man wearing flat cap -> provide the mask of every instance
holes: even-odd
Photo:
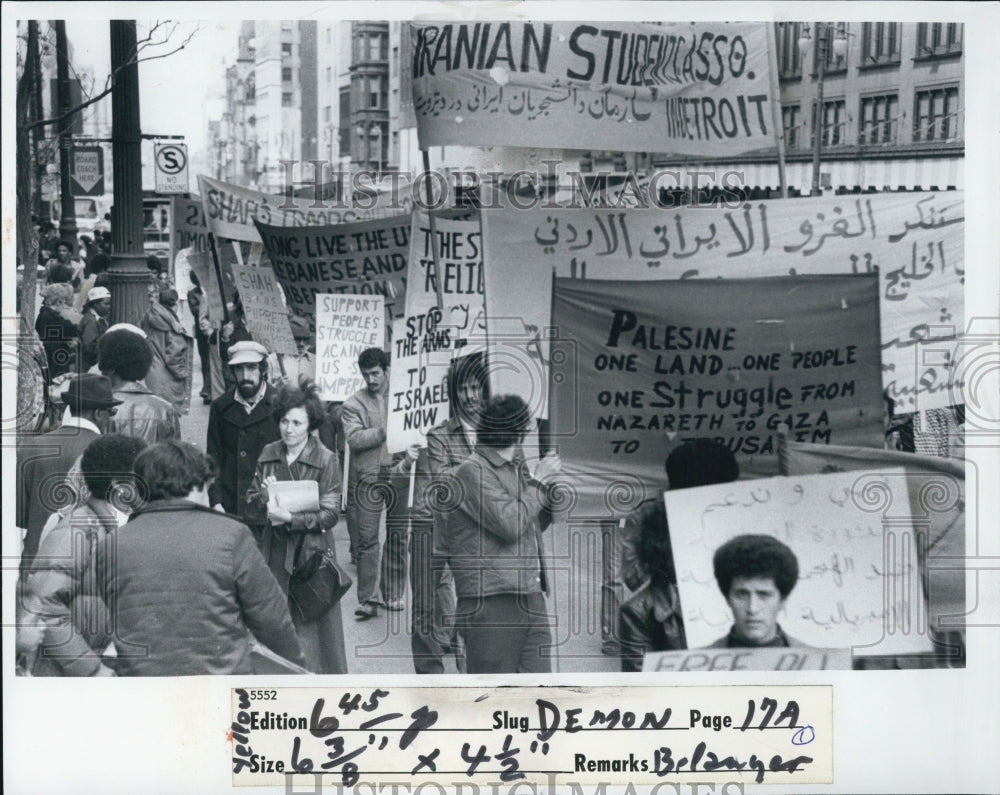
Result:
[[[83,372],[89,371],[98,361],[98,342],[102,335],[108,330],[108,317],[111,307],[111,294],[107,287],[99,286],[90,288],[83,310],[83,315],[78,325],[80,340],[80,347],[82,367]]]
[[[258,456],[265,445],[278,440],[280,436],[272,410],[276,390],[268,382],[268,350],[257,342],[241,341],[230,346],[228,363],[236,382],[235,386],[213,401],[210,408],[206,449],[218,465],[219,475],[210,486],[209,495],[212,506],[247,520],[247,505],[245,496],[253,480]]]
[[[59,428],[42,435],[25,437],[19,443],[17,453],[17,490],[16,523],[25,533],[22,566],[30,562],[36,554],[42,529],[51,514],[73,503],[75,496],[64,486],[67,473],[91,442],[105,432],[121,401],[113,396],[110,378],[95,374],[83,374],[70,379],[61,397],[69,410],[69,415]]]

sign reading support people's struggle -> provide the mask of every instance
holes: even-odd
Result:
[[[581,515],[607,516],[618,502],[621,514],[663,489],[665,456],[688,438],[712,438],[726,445],[736,456],[743,476],[767,476],[778,472],[778,429],[789,426],[792,437],[804,441],[876,446],[882,443],[883,404],[877,331],[877,279],[876,275],[639,282],[557,279],[554,297],[550,413],[553,440],[563,460],[563,477],[578,494]]]
[[[368,295],[351,296],[332,294],[318,294],[316,298],[317,325],[316,334],[316,378],[322,400],[329,401],[344,401],[365,385],[357,365],[358,355],[367,348],[385,348],[385,310],[382,296]]]
[[[413,22],[412,75],[415,113],[421,147],[453,144],[667,152],[700,156],[729,155],[776,145],[766,23],[703,22],[651,24],[611,22],[462,22]]]
[[[316,322],[316,295],[322,293],[381,296],[392,318],[403,316],[410,235],[410,216],[359,223],[332,226],[282,227],[257,224],[276,277],[283,286],[289,303],[299,313]]]

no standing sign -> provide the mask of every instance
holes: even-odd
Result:
[[[189,177],[188,160],[186,144],[178,143],[157,143],[154,148],[155,174],[155,192],[170,194],[174,193],[183,194],[189,192]]]

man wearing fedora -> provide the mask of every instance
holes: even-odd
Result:
[[[245,519],[247,512],[246,494],[253,480],[258,456],[265,445],[281,438],[272,411],[276,390],[268,382],[268,349],[254,341],[239,341],[229,348],[229,364],[236,382],[234,386],[212,402],[209,416],[206,449],[218,465],[219,474],[210,487],[209,495],[212,506]]]
[[[25,533],[21,567],[29,563],[37,552],[41,532],[50,515],[74,502],[75,496],[64,486],[67,473],[91,442],[107,430],[108,425],[122,401],[114,397],[110,379],[101,375],[85,373],[70,379],[67,388],[60,396],[70,411],[61,426],[42,435],[22,438],[17,450],[17,489],[16,522]]]
[[[101,337],[108,329],[108,317],[111,307],[111,294],[107,287],[97,286],[91,288],[88,294],[82,317],[79,323],[80,347],[83,372],[89,371],[98,361],[98,343]]]

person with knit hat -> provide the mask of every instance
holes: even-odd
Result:
[[[82,371],[89,371],[98,361],[98,341],[107,330],[108,326],[108,317],[111,307],[111,294],[107,287],[95,286],[90,289],[83,310],[83,316],[79,324],[81,367]]]

